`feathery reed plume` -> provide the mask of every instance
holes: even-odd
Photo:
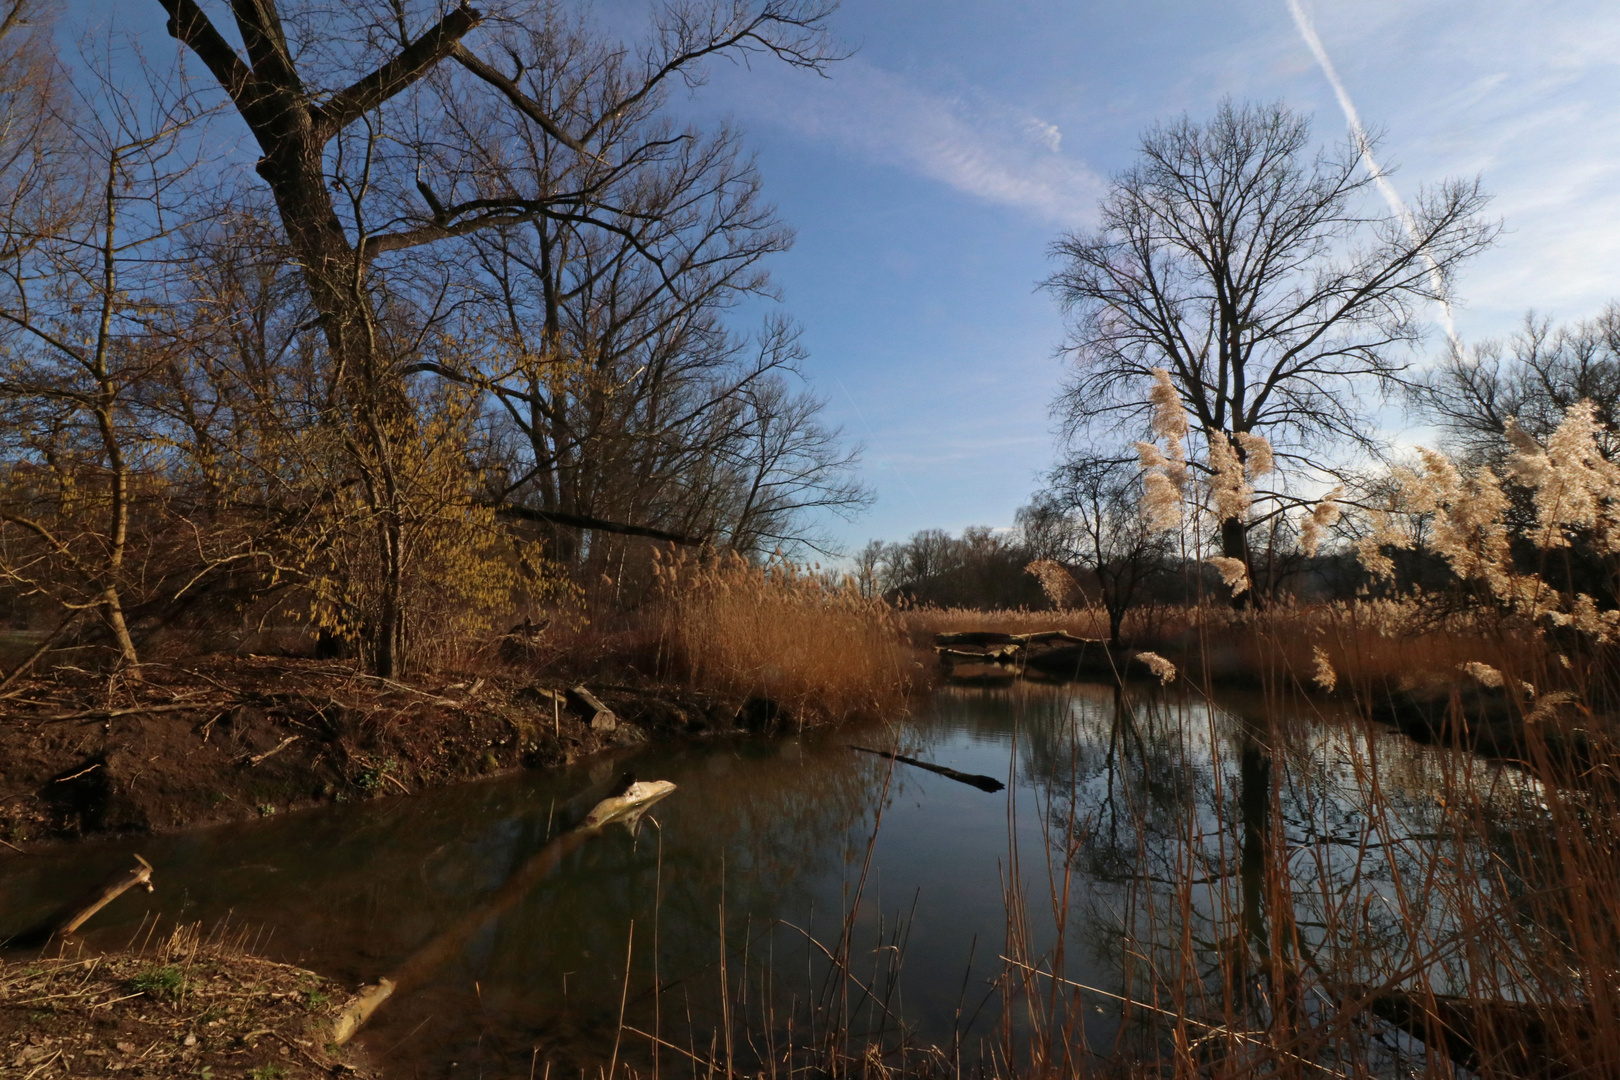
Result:
[[[1255,491],[1246,478],[1245,467],[1229,438],[1223,432],[1211,432],[1207,440],[1210,475],[1209,483],[1211,498],[1217,517],[1221,520],[1241,520],[1247,516]]]
[[[1330,661],[1328,654],[1319,646],[1314,646],[1313,651],[1313,658],[1315,666],[1312,681],[1325,692],[1330,693],[1334,691],[1338,682],[1338,676]]]
[[[1068,610],[1082,594],[1078,584],[1070,573],[1062,564],[1050,559],[1039,559],[1031,562],[1025,567],[1025,571],[1036,578],[1046,596],[1059,611]]]
[[[1176,679],[1177,669],[1173,663],[1154,652],[1144,651],[1136,654],[1136,659],[1146,665],[1152,674],[1160,679],[1161,684],[1168,684]]]
[[[1182,447],[1189,429],[1183,405],[1167,370],[1163,368],[1153,368],[1149,370],[1154,382],[1148,396],[1153,409],[1152,426],[1155,433],[1165,439],[1170,449],[1172,458],[1181,459]]]
[[[1487,688],[1498,689],[1504,686],[1504,677],[1500,670],[1487,664],[1475,661],[1468,661],[1457,666]]]
[[[1190,475],[1185,456],[1184,444],[1189,429],[1184,409],[1167,371],[1161,367],[1150,370],[1154,380],[1148,396],[1152,407],[1152,431],[1165,440],[1166,449],[1162,451],[1152,442],[1136,442],[1135,447],[1144,472],[1143,513],[1151,528],[1160,531],[1170,531],[1179,527],[1182,519],[1182,502]]]
[[[1495,472],[1481,466],[1464,475],[1444,453],[1420,447],[1420,465],[1395,471],[1400,497],[1407,511],[1430,515],[1430,545],[1463,581],[1479,584],[1517,616],[1574,629],[1600,644],[1615,640],[1620,631],[1620,610],[1600,610],[1591,595],[1561,592],[1535,573],[1520,572],[1513,563],[1507,519],[1509,501]],[[1507,436],[1514,450],[1507,463],[1508,473],[1532,491],[1537,523],[1529,538],[1542,552],[1570,546],[1573,532],[1589,533],[1599,553],[1620,555],[1620,468],[1602,456],[1593,405],[1585,400],[1569,408],[1544,448],[1513,422],[1507,425]],[[1364,567],[1378,577],[1392,577],[1393,565],[1382,549],[1410,547],[1413,539],[1397,532],[1386,513],[1373,516],[1374,528],[1356,545]]]
[[[1219,556],[1211,556],[1204,561],[1214,567],[1219,573],[1224,583],[1231,589],[1232,595],[1240,595],[1250,587],[1250,580],[1247,567],[1241,559]]]
[[[1275,459],[1273,450],[1269,442],[1264,436],[1251,432],[1238,432],[1235,437],[1245,456],[1245,468],[1251,480],[1275,472]]]
[[[1344,494],[1344,485],[1338,485],[1320,500],[1305,517],[1300,526],[1299,547],[1307,556],[1315,556],[1326,533],[1339,519],[1341,511],[1338,501]]]

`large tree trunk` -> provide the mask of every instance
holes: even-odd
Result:
[[[158,0],[169,15],[168,31],[198,55],[228,94],[264,152],[256,170],[271,189],[289,248],[300,264],[326,340],[331,374],[325,405],[359,476],[373,523],[380,582],[374,622],[365,629],[373,666],[380,676],[400,675],[405,659],[403,584],[406,572],[400,489],[393,446],[408,435],[413,419],[394,360],[381,345],[366,276],[366,253],[348,238],[336,211],[323,162],[324,147],[344,128],[426,74],[453,51],[460,39],[483,19],[479,12],[462,4],[409,44],[391,61],[317,104],[298,73],[273,0],[231,5],[248,62],[220,35],[195,0]]]
[[[346,236],[324,180],[319,136],[305,115],[304,123],[293,122],[290,137],[278,140],[257,169],[271,188],[291,249],[299,261],[327,343],[331,376],[328,397],[333,422],[345,427],[343,442],[360,477],[372,523],[379,579],[375,618],[365,628],[365,646],[375,673],[388,678],[403,674],[406,660],[404,582],[406,572],[399,489],[393,446],[413,421],[394,363],[380,346],[363,257]]]

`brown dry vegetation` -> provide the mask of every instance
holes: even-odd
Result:
[[[700,687],[744,698],[766,698],[791,716],[812,719],[842,719],[858,715],[892,716],[904,709],[912,692],[927,685],[926,674],[902,640],[899,618],[883,600],[862,597],[851,583],[835,587],[807,569],[778,561],[759,568],[733,556],[707,564],[677,559],[659,564],[660,596],[646,626],[656,634],[657,669],[692,688]]]
[[[402,794],[518,768],[558,766],[600,750],[650,737],[789,728],[901,711],[932,674],[902,642],[895,617],[887,605],[826,584],[806,569],[778,563],[760,569],[735,558],[666,563],[655,597],[640,610],[603,628],[558,614],[554,625],[468,647],[461,663],[391,681],[357,671],[353,663],[251,655],[194,656],[179,664],[148,662],[139,682],[56,662],[13,687],[0,702],[0,839],[13,843],[98,832],[166,829],[279,812],[315,803]],[[584,681],[623,721],[615,730],[594,730],[588,717],[552,699]]]
[[[248,955],[237,940],[200,940],[196,927],[186,927],[157,942],[137,943],[128,952],[99,956],[65,944],[41,959],[0,959],[0,1073],[40,1080],[111,1073],[134,1077],[248,1077],[254,1080],[287,1080],[344,1075],[360,1080],[378,1075],[355,1052],[327,1045],[334,1014],[346,998],[344,989],[309,971]]]
[[[1439,617],[1418,602],[1356,601],[1317,604],[1279,603],[1257,611],[1236,611],[1226,602],[1193,606],[1154,604],[1134,609],[1126,619],[1122,640],[1128,645],[1173,657],[1187,674],[1217,683],[1258,683],[1268,676],[1310,685],[1318,668],[1315,649],[1324,649],[1341,684],[1378,688],[1427,688],[1463,681],[1459,666],[1479,661],[1533,682],[1532,674],[1558,662],[1556,652],[1539,636],[1503,626],[1502,622],[1473,612]],[[1081,637],[1106,639],[1108,614],[1099,607],[1046,611],[919,607],[903,611],[898,618],[910,643],[919,650],[932,647],[934,635],[964,631],[991,631],[1019,634],[1055,629]]]

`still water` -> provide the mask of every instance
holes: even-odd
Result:
[[[375,980],[486,899],[625,771],[678,785],[635,837],[619,826],[585,844],[516,904],[493,918],[426,982],[386,1003],[358,1039],[397,1076],[523,1076],[539,1060],[569,1076],[617,1060],[649,1065],[649,1040],[621,1032],[621,1023],[707,1057],[732,1033],[738,1058],[771,1053],[745,1035],[809,1038],[807,1000],[862,1031],[891,1036],[901,1020],[915,1039],[938,1046],[976,1046],[1026,1022],[1004,1007],[1004,957],[1014,952],[1102,993],[1087,999],[1069,1035],[1103,1047],[1116,1036],[1121,1014],[1112,998],[1135,978],[1124,940],[1139,933],[1154,883],[1200,882],[1182,919],[1217,926],[1241,922],[1246,816],[1242,787],[1262,703],[1234,701],[1220,709],[1143,690],[1130,697],[1104,686],[1023,684],[944,688],[906,720],[770,738],[745,737],[653,746],[558,773],[521,775],[434,792],[290,814],[248,824],[81,845],[0,862],[0,936],[17,931],[140,853],[156,866],[154,895],[130,892],[94,919],[85,934],[92,946],[122,947],[153,921],[233,925],[262,955],[307,966],[351,986]],[[1346,837],[1433,831],[1438,811],[1432,796],[1458,759],[1348,721],[1322,716],[1285,756],[1277,738],[1263,744],[1306,778],[1274,803],[1287,843],[1325,850],[1308,874],[1332,876]],[[1363,760],[1381,760],[1396,811],[1369,825],[1343,790]],[[893,748],[941,765],[1008,781],[998,795],[848,749],[850,743]],[[827,956],[846,942],[851,980],[827,979]],[[663,1049],[664,1068],[691,1064],[678,1050]],[[1009,908],[1022,928],[1009,941]]]

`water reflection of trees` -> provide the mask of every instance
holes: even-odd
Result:
[[[1221,1058],[1232,1068],[1282,1054],[1388,1074],[1422,1050],[1408,1038],[1379,1043],[1339,1005],[1382,988],[1562,1002],[1599,1002],[1614,989],[1589,958],[1620,953],[1572,899],[1615,888],[1620,869],[1598,859],[1613,812],[1599,797],[1554,799],[1526,774],[1258,694],[1223,699],[1222,707],[1158,690],[1020,685],[1000,690],[946,691],[927,712],[884,732],[652,748],[631,760],[279,820],[256,827],[141,839],[141,850],[161,866],[165,916],[266,925],[269,950],[352,982],[374,979],[501,886],[625,768],[681,785],[636,840],[619,830],[595,840],[481,934],[432,984],[380,1012],[369,1040],[401,1061],[478,1062],[492,1075],[523,1074],[536,1044],[557,1068],[601,1066],[614,1045],[622,1000],[628,1023],[704,1054],[729,1015],[743,1062],[822,990],[827,959],[795,933],[761,924],[776,914],[801,921],[820,903],[812,929],[835,951],[844,928],[838,882],[857,880],[888,763],[844,750],[845,741],[974,755],[988,764],[1015,745],[1018,779],[1008,877],[1009,940],[980,936],[967,1007],[995,987],[985,1014],[1001,1025],[1000,1061],[1081,1046]],[[859,978],[887,995],[904,932],[868,898],[860,921]],[[41,893],[60,894],[74,852],[28,862]],[[960,891],[995,891],[996,853],[974,849],[984,865],[962,865]],[[837,1017],[856,1037],[894,1032],[881,1007]],[[997,953],[1133,1001],[1131,1005],[1002,965]],[[104,944],[123,945],[141,911],[108,909]],[[720,992],[722,885],[726,910],[727,999]],[[975,812],[998,818],[1000,800],[972,792]],[[647,1064],[647,1043],[627,1041],[619,1058]],[[909,792],[917,774],[900,772],[888,796]],[[14,874],[0,901],[24,894]]]
[[[697,1029],[716,1027],[720,942],[718,905],[724,892],[732,979],[759,974],[761,913],[811,913],[818,881],[837,880],[867,834],[885,763],[858,759],[839,744],[806,738],[662,747],[560,776],[531,776],[267,822],[256,827],[144,838],[140,849],[161,866],[159,901],[164,919],[231,920],[252,929],[262,951],[308,964],[351,984],[374,980],[502,886],[561,829],[579,818],[624,769],[679,785],[635,839],[617,827],[578,850],[521,902],[492,921],[430,983],[382,1009],[363,1038],[405,1067],[427,1060],[480,1061],[497,1073],[525,1074],[535,1045],[557,1064],[595,1068],[611,1053],[622,999],[628,1021],[685,1045],[688,1016]],[[142,911],[133,906],[109,910],[98,942],[124,945]],[[71,876],[42,861],[34,887],[53,902]],[[802,981],[807,945],[800,939],[795,954],[775,956]],[[622,994],[632,921],[635,941],[628,996]],[[661,997],[650,992],[656,978],[679,983]],[[621,1047],[621,1060],[644,1052],[646,1043]],[[106,868],[88,861],[83,875],[92,880]],[[837,911],[828,911],[820,929],[836,928]],[[22,894],[24,884],[8,881],[8,894]]]
[[[685,1046],[692,1040],[703,1053],[722,1018],[720,897],[726,907],[725,969],[733,990],[760,975],[759,961],[784,942],[758,914],[810,910],[814,897],[812,881],[839,872],[840,849],[827,838],[847,834],[855,844],[868,817],[874,766],[851,767],[847,754],[822,753],[797,741],[684,747],[647,756],[633,764],[641,774],[674,780],[681,790],[656,811],[658,822],[634,838],[614,830],[587,848],[496,925],[478,950],[464,958],[465,972],[439,980],[440,994],[423,994],[389,1024],[394,1030],[418,1021],[417,1015],[445,1015],[446,995],[463,998],[474,980],[501,988],[499,1002],[481,1002],[488,1021],[463,1035],[478,1042],[478,1060],[491,1067],[514,1067],[528,1061],[535,1044],[558,1066],[599,1066],[613,1044],[622,1003],[627,1023]],[[649,1044],[631,1038],[620,1046],[620,1060],[646,1061]],[[532,833],[508,849],[515,861],[536,849]],[[791,963],[804,970],[806,944],[800,941]],[[738,1027],[748,1028],[759,1018],[738,1015]],[[625,989],[632,920],[634,941]]]
[[[1163,1014],[1082,993],[1040,1021],[1050,1031],[1068,1022],[1064,1011],[1105,1001],[1123,1015],[1122,1037],[1137,1051],[1188,1053],[1189,1038],[1207,1054],[1236,1061],[1304,1057],[1388,1072],[1423,1059],[1423,1046],[1405,1037],[1376,1038],[1349,1020],[1362,1006],[1406,995],[1459,995],[1471,999],[1589,1002],[1591,977],[1579,975],[1578,935],[1592,931],[1543,899],[1568,889],[1569,862],[1540,840],[1558,831],[1544,793],[1524,774],[1453,751],[1421,746],[1351,718],[1256,694],[1214,707],[1195,697],[1087,686],[1028,709],[1020,732],[1021,768],[1037,784],[1055,895],[1073,897],[1074,916],[1053,915],[1075,940],[1026,950],[1027,963],[1061,965],[1065,953],[1108,965],[1114,982],[1094,989],[1153,1003]]]

